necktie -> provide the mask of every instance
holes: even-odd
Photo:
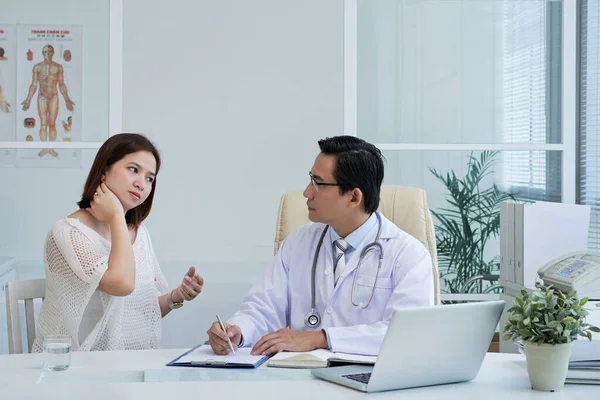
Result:
[[[346,265],[345,261],[344,252],[348,249],[349,245],[347,241],[343,239],[338,239],[334,241],[334,246],[336,254],[334,269],[335,283],[341,274],[344,270]]]

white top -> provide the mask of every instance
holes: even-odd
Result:
[[[36,338],[33,345],[33,352],[41,352],[44,334],[67,334],[71,336],[74,350],[137,350],[158,348],[161,340],[162,320],[158,297],[167,291],[167,282],[159,267],[148,232],[143,224],[139,226],[133,249],[136,265],[135,288],[130,295],[122,297],[113,296],[97,290],[99,283],[108,266],[111,242],[75,218],[66,218],[58,221],[47,235],[45,250],[46,296],[41,308]]]

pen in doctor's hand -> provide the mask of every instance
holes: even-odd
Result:
[[[222,330],[227,334],[227,333],[226,329],[219,315],[217,313],[216,317]],[[227,340],[231,350],[234,355],[235,353],[235,351],[229,336],[227,336]]]

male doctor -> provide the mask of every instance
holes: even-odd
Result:
[[[378,354],[390,320],[395,309],[410,306],[431,306],[435,300],[431,258],[427,250],[418,240],[401,230],[377,211],[380,198],[380,190],[384,175],[384,166],[381,152],[371,144],[353,136],[339,136],[318,141],[320,151],[310,172],[310,181],[305,190],[310,223],[295,230],[284,240],[271,265],[260,280],[250,290],[241,307],[225,325],[225,333],[216,321],[208,330],[209,342],[215,354],[226,354],[230,352],[228,337],[235,348],[252,346],[252,355],[266,355],[278,351],[309,351],[322,348],[332,351],[373,355]],[[359,260],[363,249],[373,243],[364,257],[359,267]],[[380,270],[379,267],[380,249],[384,251]]]

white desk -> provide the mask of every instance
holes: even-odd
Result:
[[[184,350],[170,350],[73,353],[71,369],[61,372],[45,372],[40,369],[42,359],[40,354],[0,355],[0,398],[5,399],[23,399],[27,398],[104,400],[133,399],[179,399],[194,398],[227,399],[237,398],[266,400],[270,399],[301,400],[327,398],[331,400],[362,398],[442,399],[473,399],[496,400],[542,399],[597,399],[600,386],[566,385],[562,392],[556,393],[535,392],[530,389],[524,359],[521,355],[488,353],[478,377],[474,381],[449,385],[393,391],[369,395],[313,378],[308,370],[299,370],[262,367],[255,370],[164,367],[166,363],[181,354]]]

